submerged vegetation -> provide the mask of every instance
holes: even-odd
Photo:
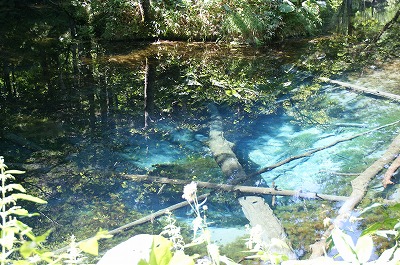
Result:
[[[399,1],[328,1],[208,0],[157,1],[140,0],[42,1],[12,0],[0,2],[0,68],[0,153],[11,167],[26,169],[25,177],[18,175],[10,187],[4,183],[20,171],[8,170],[0,159],[3,180],[2,216],[33,216],[7,226],[9,221],[3,218],[1,237],[3,265],[11,259],[23,259],[35,254],[42,255],[42,259],[59,259],[43,248],[44,242],[53,250],[61,247],[74,233],[77,241],[92,237],[101,228],[111,230],[182,200],[181,186],[156,183],[139,183],[124,178],[125,174],[145,174],[177,179],[219,183],[227,181],[207,147],[209,130],[209,102],[217,103],[227,138],[247,173],[330,142],[340,136],[355,133],[397,120],[399,107],[389,100],[374,101],[358,94],[344,91],[320,81],[319,77],[340,78],[355,72],[357,77],[381,69],[384,62],[397,58],[400,53]],[[388,142],[398,131],[394,126],[367,136],[357,138],[337,149],[309,157],[272,172],[248,179],[245,185],[302,188],[346,196],[351,192],[350,181],[381,155]],[[237,203],[240,192],[224,192],[202,189],[203,193],[212,192],[207,201],[207,211],[194,204],[196,226],[202,231],[200,243],[181,254],[182,241],[191,242],[192,235],[186,217],[191,216],[190,209],[177,211],[177,219],[155,220],[107,240],[100,247],[100,253],[135,234],[162,234],[175,236],[175,249],[163,248],[171,259],[176,255],[192,264],[197,254],[210,256],[209,262],[215,264],[220,255],[208,234],[208,226],[222,227],[232,225],[243,227],[247,223]],[[268,199],[281,220],[298,255],[305,259],[310,253],[308,246],[325,232],[328,218],[335,218],[336,204],[318,202],[294,197]],[[380,261],[395,262],[398,257],[398,206],[381,205],[363,213],[363,221],[350,225],[351,230],[361,227],[374,241]],[[335,230],[333,238],[340,256],[348,262],[366,262],[371,241],[368,236],[358,241],[369,247],[363,254],[341,231]],[[278,263],[286,258],[267,251],[268,246],[259,247],[255,252],[243,254],[246,241],[242,238],[221,249],[221,254],[237,261],[251,255],[255,258]],[[40,214],[30,214],[21,208],[14,208],[4,192],[25,191],[20,184],[24,185],[32,196],[16,195],[20,199],[49,203],[33,206],[30,202],[16,201],[25,207]],[[377,177],[361,207],[366,208],[379,197],[391,197],[395,189],[383,190]],[[34,237],[28,225],[43,235]],[[91,244],[106,236],[101,232]],[[182,234],[167,234],[174,232],[179,226]],[[77,257],[63,257],[73,263]],[[93,253],[92,246],[83,250]],[[390,239],[377,239],[382,234]]]

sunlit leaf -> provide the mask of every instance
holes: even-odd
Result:
[[[26,192],[26,191],[23,187],[22,185],[13,183],[12,184],[8,184],[6,187],[7,192],[8,191],[17,190],[22,192]]]
[[[345,261],[350,262],[356,262],[357,258],[354,252],[354,244],[350,236],[346,234],[343,233],[340,229],[336,228],[332,231],[331,235],[334,242],[334,245],[337,250],[339,254]]]
[[[360,213],[361,214],[362,214],[374,208],[382,206],[382,204],[380,203],[375,203],[363,209]]]
[[[6,174],[12,174],[10,175],[15,174],[24,174],[25,172],[26,171],[16,170],[7,170],[3,173]]]
[[[172,242],[165,238],[161,236],[155,236],[154,235],[153,240],[152,248],[150,253],[149,264],[154,265],[152,264],[163,265],[167,265],[171,259],[172,257],[171,249],[172,245]]]
[[[27,194],[19,193],[18,193],[10,195],[15,199],[20,199],[29,201],[42,204],[48,203],[46,201],[34,196]]]
[[[20,246],[19,251],[21,255],[24,259],[26,259],[34,253],[37,246],[34,242],[30,241],[26,241]]]
[[[398,234],[398,232],[393,230],[379,230],[375,232],[376,235],[381,236],[387,238],[388,238],[388,235],[392,235],[397,236]]]
[[[367,235],[363,236],[360,236],[358,240],[355,248],[357,257],[359,262],[363,263],[368,261],[373,251],[373,241],[371,236]]]
[[[287,0],[284,0],[279,6],[279,10],[284,13],[289,13],[294,11],[295,9],[295,8],[294,4]]]
[[[91,238],[87,240],[82,242],[79,244],[79,248],[86,253],[96,256],[98,255],[98,240],[95,238]]]
[[[169,263],[169,265],[193,265],[195,264],[194,259],[184,253],[183,251],[176,251]]]

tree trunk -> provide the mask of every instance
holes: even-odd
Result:
[[[276,217],[273,213],[272,209],[265,202],[263,198],[254,196],[248,196],[239,198],[239,202],[246,217],[249,221],[252,228],[258,227],[261,228],[257,236],[260,236],[262,241],[268,248],[271,253],[277,253],[286,255],[290,259],[297,259],[297,256],[289,245],[287,238],[287,236],[281,223]],[[281,240],[286,243],[287,246],[283,246],[282,244],[274,244],[273,239],[277,239]]]
[[[239,162],[235,154],[232,150],[233,144],[225,139],[223,130],[222,119],[215,104],[210,103],[208,107],[211,114],[210,130],[209,135],[209,146],[214,158],[220,167],[223,173],[228,179],[228,183],[234,183],[236,179],[241,179],[245,178],[246,174],[243,168]]]

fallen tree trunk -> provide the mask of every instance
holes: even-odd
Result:
[[[249,221],[252,228],[258,227],[261,228],[258,235],[271,253],[276,253],[283,254],[289,257],[289,259],[297,259],[296,255],[289,245],[286,234],[279,220],[276,218],[268,204],[266,204],[263,198],[255,196],[248,196],[239,198],[239,202],[246,217]],[[286,243],[287,247],[281,244],[273,244],[273,239],[279,239]]]
[[[352,89],[356,91],[376,96],[389,99],[396,101],[400,101],[400,95],[393,94],[382,91],[379,91],[371,89],[361,86],[340,81],[334,80],[328,78],[320,77],[319,79],[324,82],[326,82],[339,85],[348,88]]]
[[[109,235],[114,235],[131,228],[138,225],[151,221],[158,217],[163,215],[168,212],[171,212],[175,210],[183,207],[189,205],[188,201],[185,201],[178,203],[150,214],[139,219],[135,221],[124,225],[108,232]],[[59,254],[66,251],[71,246],[67,246],[53,251],[53,253],[58,254]],[[206,198],[210,195],[208,194],[204,194],[200,196],[198,196],[198,200],[200,201]],[[81,243],[88,241],[90,238],[83,240],[76,243],[78,245]]]
[[[352,211],[358,204],[363,198],[367,191],[368,186],[370,181],[383,169],[386,164],[390,163],[393,159],[394,156],[400,152],[400,133],[391,143],[386,151],[381,158],[376,161],[369,167],[357,177],[351,181],[352,188],[352,192],[349,198],[341,207],[338,212],[338,215],[335,220],[335,225],[340,227],[343,222],[348,219]],[[312,252],[311,258],[323,256],[326,248],[326,241],[334,227],[332,224],[325,232],[321,238],[321,240],[315,243],[311,246]]]
[[[312,199],[317,199],[333,201],[345,201],[349,198],[345,196],[339,196],[297,191],[291,190],[279,190],[272,188],[260,187],[244,186],[224,184],[219,184],[207,182],[196,181],[198,187],[214,189],[218,189],[226,191],[237,191],[245,193],[260,194],[268,195],[285,196],[292,196],[301,198]],[[171,179],[163,177],[159,177],[146,175],[130,175],[122,175],[122,177],[127,178],[131,180],[155,182],[159,183],[168,184],[186,185],[192,182],[192,180],[187,180]]]
[[[244,178],[247,179],[266,172],[285,164],[298,159],[310,156],[315,153],[317,152],[328,148],[334,146],[339,143],[351,140],[356,138],[370,133],[381,129],[386,127],[394,125],[400,122],[400,120],[398,120],[398,121],[380,126],[352,136],[342,138],[335,141],[325,146],[313,149],[307,152],[294,156],[288,158],[282,161],[272,165],[263,168],[256,172],[249,175]]]
[[[400,166],[400,155],[397,156],[397,157],[392,163],[387,170],[382,181],[382,183],[385,189],[389,184],[393,184],[393,182],[391,180],[391,179],[395,172]]]
[[[222,119],[215,104],[210,103],[208,107],[211,114],[210,128],[209,135],[209,140],[208,144],[214,158],[220,167],[224,175],[228,178],[228,182],[236,181],[234,180],[244,178],[246,174],[243,168],[239,162],[235,154],[232,150],[233,144],[225,139],[223,129]]]

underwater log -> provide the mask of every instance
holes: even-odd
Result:
[[[246,186],[224,184],[220,184],[208,182],[195,181],[198,187],[214,189],[218,189],[226,191],[237,191],[245,193],[260,194],[268,195],[285,196],[292,196],[300,198],[313,199],[327,200],[332,201],[346,201],[349,197],[314,193],[316,192],[305,192],[293,190],[280,190],[273,188]],[[145,181],[176,185],[184,185],[188,184],[192,182],[192,180],[170,179],[171,178],[160,177],[145,175],[135,175],[129,174],[127,175],[122,175],[122,177],[138,181]]]
[[[239,198],[239,202],[246,217],[249,221],[252,229],[258,230],[256,235],[261,238],[262,242],[266,244],[268,248],[271,253],[276,253],[283,254],[289,257],[289,259],[297,259],[296,255],[288,243],[287,236],[281,223],[276,217],[273,212],[269,205],[265,202],[263,198],[256,196],[247,196]],[[275,243],[276,239],[281,241],[279,244]]]
[[[228,178],[228,182],[236,181],[234,180],[244,178],[246,174],[242,166],[239,162],[235,154],[232,149],[233,144],[225,139],[224,135],[222,118],[215,104],[213,103],[209,103],[208,108],[211,115],[210,127],[209,136],[209,140],[208,144],[214,158],[217,163],[220,167],[224,175]]]
[[[318,78],[323,82],[332,83],[332,84],[336,84],[343,87],[352,89],[356,91],[384,98],[390,99],[396,101],[400,101],[400,95],[398,95],[382,91],[375,90],[361,86],[345,82],[334,80],[327,78],[322,77]]]

